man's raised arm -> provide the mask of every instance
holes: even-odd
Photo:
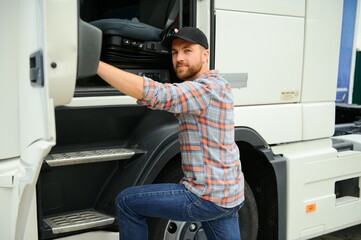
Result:
[[[101,61],[100,60],[98,68],[97,73],[101,78],[120,91],[125,94],[134,98],[139,99],[143,99],[143,81],[144,83],[143,77],[124,71]]]

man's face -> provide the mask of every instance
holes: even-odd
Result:
[[[177,38],[173,40],[172,49],[172,60],[174,69],[176,74],[178,78],[184,81],[190,80],[194,80],[197,76],[204,72],[205,67],[207,64],[208,52],[205,48],[198,44],[190,43],[182,39]]]

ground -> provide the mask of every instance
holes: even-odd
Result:
[[[357,225],[357,226],[352,227],[342,230],[329,234],[311,239],[309,240],[361,240],[361,225]]]

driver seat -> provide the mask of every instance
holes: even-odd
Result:
[[[179,0],[160,0],[154,1],[144,0],[140,0],[137,5],[119,8],[112,6],[108,6],[108,9],[103,12],[104,19],[96,20],[89,23],[103,31],[103,46],[101,59],[122,68],[154,68],[154,65],[164,67],[169,67],[168,59],[169,51],[161,45],[162,37],[168,28],[176,23],[176,19],[179,13]]]

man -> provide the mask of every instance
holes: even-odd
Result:
[[[179,221],[200,221],[208,240],[214,239],[239,240],[240,236],[237,212],[243,203],[244,197],[243,193],[244,185],[243,175],[239,158],[239,150],[234,141],[234,130],[233,101],[230,85],[219,74],[216,70],[210,71],[208,65],[209,50],[206,36],[199,29],[191,27],[184,27],[172,36],[167,37],[163,42],[164,46],[171,48],[173,66],[176,74],[183,82],[174,84],[164,84],[120,70],[100,61],[98,74],[110,84],[122,92],[137,99],[138,104],[145,105],[153,109],[160,109],[174,113],[179,121],[179,139],[181,148],[183,177],[180,184],[155,184],[131,187],[126,189],[119,194],[116,200],[116,206],[120,235],[120,239],[142,240],[147,238],[147,232],[146,217],[157,217]]]

